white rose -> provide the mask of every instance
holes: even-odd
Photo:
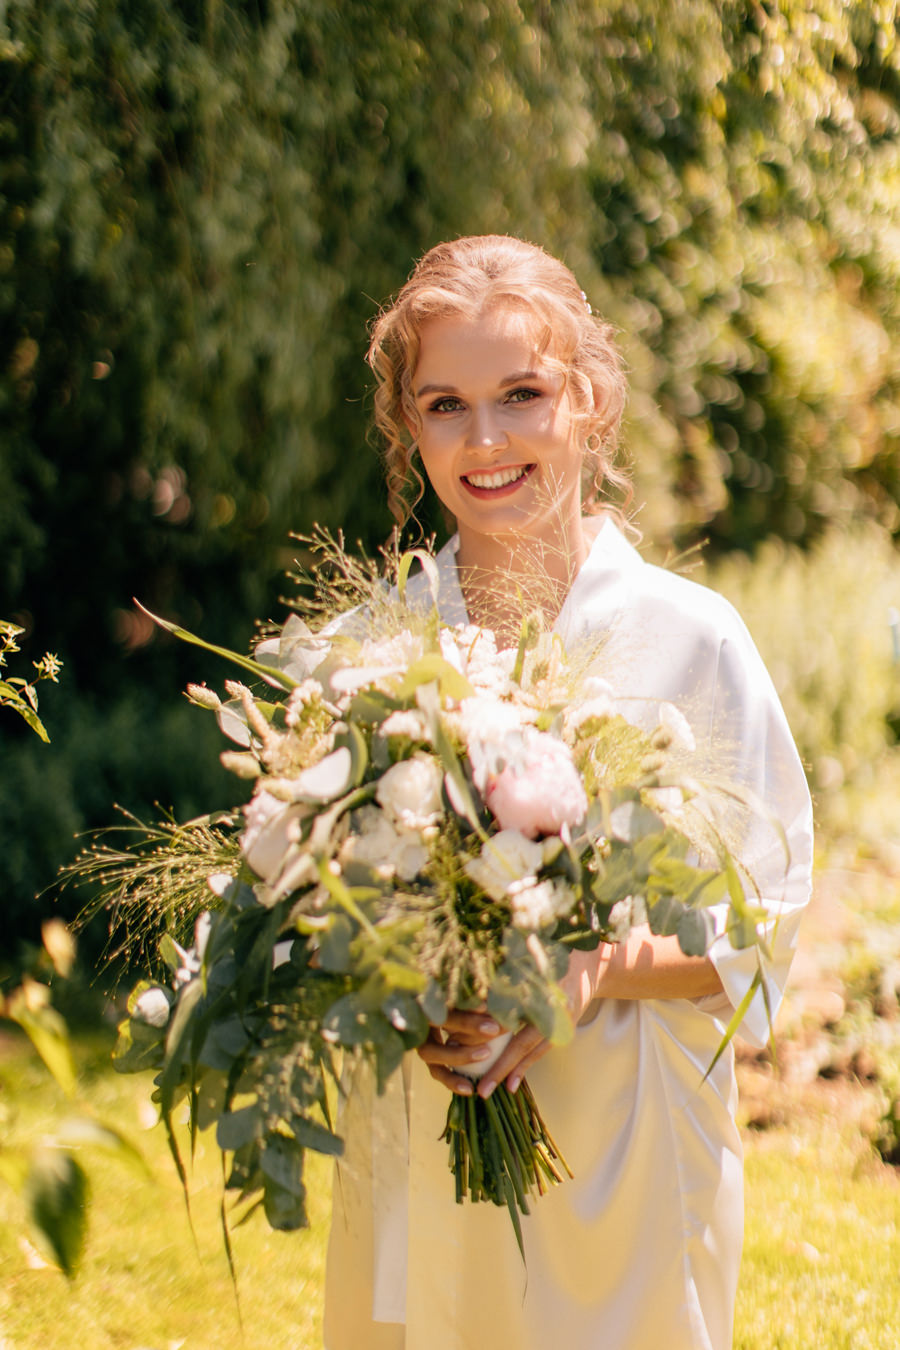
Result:
[[[133,1016],[145,1023],[156,1028],[163,1028],[168,1022],[172,1005],[171,999],[165,990],[160,987],[154,987],[143,992],[135,1002]]]
[[[376,791],[376,799],[388,814],[394,824],[402,829],[420,831],[438,822],[443,817],[442,790],[443,774],[438,762],[431,756],[419,753],[390,767],[381,778]]]
[[[542,844],[531,840],[518,830],[508,829],[501,831],[486,841],[478,857],[467,860],[464,866],[467,874],[494,900],[502,901],[508,898],[511,887],[527,878],[532,879],[544,860]]]
[[[424,868],[429,858],[429,853],[418,831],[397,830],[384,812],[373,806],[364,806],[353,814],[353,831],[342,844],[339,853],[339,862],[343,867],[352,860],[370,867],[387,880],[396,875],[403,881],[410,881]]]
[[[510,892],[510,899],[513,923],[519,928],[535,930],[548,925],[571,910],[575,894],[563,880],[553,879],[534,883],[514,885]]]

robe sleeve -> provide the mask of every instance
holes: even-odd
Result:
[[[729,845],[746,870],[748,898],[768,911],[764,925],[767,953],[755,946],[736,950],[726,933],[728,903],[715,906],[711,911],[717,935],[710,953],[731,1008],[738,1009],[761,969],[767,996],[758,988],[743,1018],[739,1033],[758,1046],[766,1044],[783,993],[796,943],[801,914],[810,896],[812,864],[812,808],[805,775],[772,681],[742,621],[728,605],[728,626],[720,637],[708,733],[715,752],[722,752],[729,780],[757,804],[734,811],[729,819]],[[697,1001],[715,1013],[714,999]]]

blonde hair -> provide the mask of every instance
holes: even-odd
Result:
[[[421,425],[412,390],[412,380],[419,356],[421,327],[430,318],[456,316],[474,319],[492,306],[512,306],[538,323],[538,350],[551,364],[561,370],[572,393],[577,426],[586,463],[592,466],[585,496],[585,509],[597,509],[601,484],[607,479],[623,492],[626,506],[631,496],[628,474],[613,464],[626,393],[624,365],[610,325],[594,314],[570,269],[539,247],[513,237],[491,235],[468,237],[439,244],[422,257],[396,299],[375,318],[367,359],[375,375],[374,420],[384,440],[384,455],[390,510],[401,526],[407,522],[425,491],[425,478],[413,462],[418,440],[410,429]],[[625,524],[622,509],[605,504],[604,509],[611,511]]]

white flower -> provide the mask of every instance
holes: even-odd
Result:
[[[662,702],[659,709],[659,725],[666,730],[671,738],[669,747],[683,753],[692,754],[696,751],[696,740],[689,722],[682,712],[673,704],[669,702]]]
[[[429,737],[426,722],[422,713],[417,710],[394,710],[381,724],[379,730],[382,737],[401,736],[413,741],[429,741]]]
[[[312,703],[320,701],[323,695],[323,687],[317,679],[307,678],[298,686],[293,689],[286,705],[285,716],[286,725],[291,728],[295,727],[301,719],[305,708]]]
[[[477,757],[480,747],[500,742],[507,733],[520,731],[522,727],[534,722],[537,714],[534,709],[506,700],[484,696],[462,699],[457,711],[448,720],[469,748],[471,759],[473,752]]]
[[[440,636],[441,651],[445,659],[464,675],[477,688],[500,694],[508,692],[511,686],[510,676],[515,656],[514,652],[497,652],[495,636],[491,630],[468,624],[442,630]]]
[[[521,883],[512,887],[509,896],[514,926],[524,929],[536,930],[552,923],[571,910],[574,900],[574,891],[561,879],[550,879],[529,884]]]
[[[350,695],[360,689],[403,674],[417,660],[423,655],[424,647],[422,638],[404,630],[391,638],[380,640],[367,639],[361,643],[355,659],[330,675],[330,686],[337,694]]]
[[[435,757],[418,752],[410,758],[394,765],[383,774],[376,790],[376,800],[388,814],[395,825],[404,830],[422,830],[438,822],[443,816],[442,790],[443,772]]]
[[[156,987],[146,990],[139,996],[134,1005],[133,1016],[147,1024],[156,1028],[163,1028],[168,1022],[172,1004],[170,997],[165,990],[160,987]]]
[[[605,721],[613,715],[615,710],[612,699],[606,694],[601,694],[576,705],[566,710],[563,721],[564,729],[567,738],[573,738],[577,736],[580,730],[586,723],[596,721]]]
[[[342,844],[338,856],[339,863],[344,866],[353,861],[370,867],[386,880],[396,876],[405,881],[411,881],[426,866],[430,855],[418,831],[396,829],[387,815],[375,806],[364,806],[352,814],[353,831]]]
[[[282,870],[288,851],[300,838],[300,823],[309,813],[309,807],[302,804],[289,805],[275,797],[263,788],[259,788],[243,809],[247,824],[240,841],[244,857],[254,872],[267,883],[272,884]]]
[[[493,900],[502,901],[508,898],[511,888],[526,878],[533,882],[535,874],[542,864],[544,851],[542,845],[531,840],[516,829],[506,829],[499,832],[486,841],[479,856],[465,861],[465,871]]]

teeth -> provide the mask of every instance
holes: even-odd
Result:
[[[511,468],[488,473],[471,473],[466,476],[466,480],[472,485],[481,489],[495,489],[509,484],[523,477],[528,470],[524,468]]]

